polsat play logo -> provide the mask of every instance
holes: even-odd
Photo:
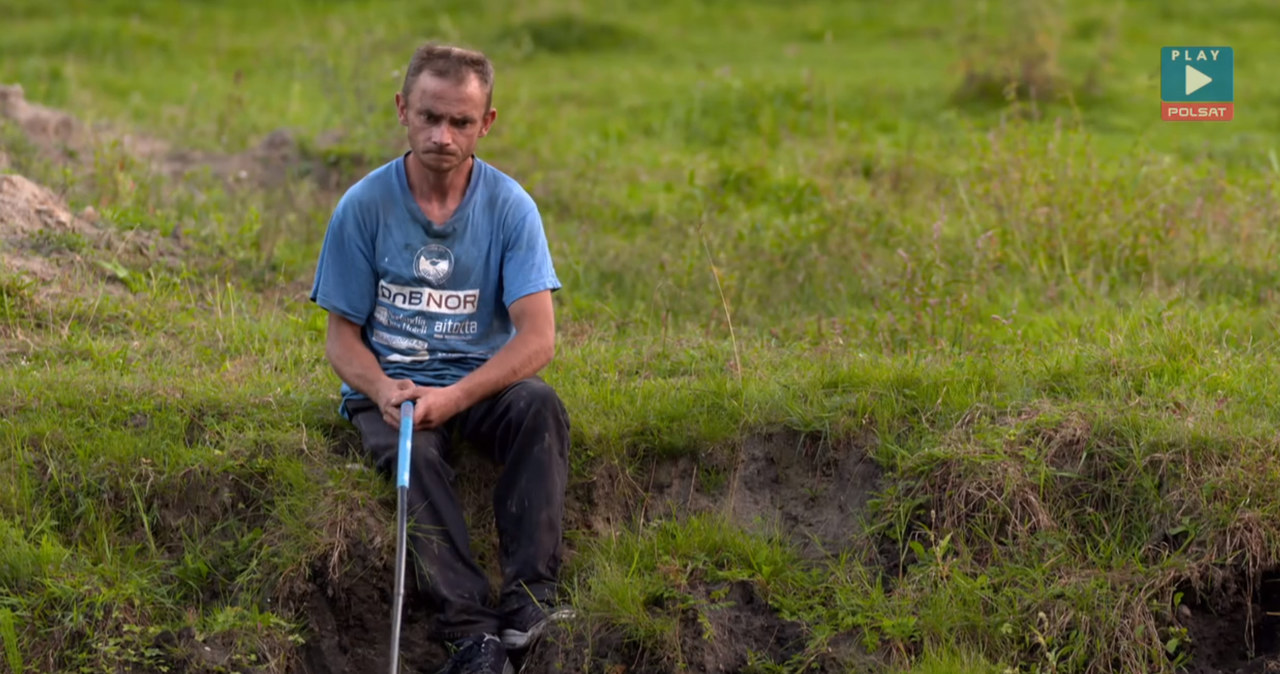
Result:
[[[1163,47],[1161,53],[1161,85],[1162,117],[1163,121],[1231,121],[1234,113],[1233,52],[1232,47]]]

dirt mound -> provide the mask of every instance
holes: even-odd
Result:
[[[121,236],[99,226],[99,217],[91,207],[74,214],[63,198],[47,188],[21,175],[0,174],[0,270],[11,273],[16,272],[39,282],[38,293],[46,293],[55,289],[54,281],[67,276],[71,268],[83,262],[86,257],[101,258],[95,251],[116,247],[119,254],[127,251],[129,237]],[[0,116],[14,123],[37,148],[46,153],[68,153],[89,143],[84,127],[69,115],[25,101],[21,87],[0,85]],[[8,155],[0,151],[0,170],[8,170],[10,162]],[[139,233],[134,239],[147,238]]]
[[[0,85],[0,116],[16,125],[47,158],[59,162],[72,162],[116,142],[126,154],[150,166],[153,171],[172,179],[178,179],[206,172],[229,185],[247,185],[268,188],[279,187],[291,177],[304,177],[315,182],[323,189],[335,189],[342,186],[347,177],[367,168],[370,164],[364,157],[339,149],[343,134],[335,132],[324,134],[316,140],[314,148],[305,148],[288,129],[279,129],[268,134],[255,146],[241,153],[224,153],[181,149],[162,139],[107,125],[89,126],[65,112],[27,101],[21,85]]]
[[[78,214],[72,214],[63,201],[49,190],[19,175],[0,175],[0,260],[5,271],[15,271],[28,274],[41,281],[52,281],[59,276],[57,260],[72,258],[77,251],[89,246],[103,246],[109,241],[106,233],[95,224],[98,216],[89,208]]]
[[[89,223],[95,218],[89,208],[78,216],[73,216],[61,199],[47,189],[18,174],[0,175],[0,236],[7,242],[50,229],[67,232],[74,232],[84,235],[93,235],[97,230]]]
[[[86,128],[71,115],[45,106],[28,102],[20,85],[0,85],[0,116],[15,123],[31,142],[47,151],[65,151],[86,147],[90,139]]]
[[[176,243],[150,232],[138,230],[124,232],[101,226],[99,217],[91,206],[73,214],[64,200],[50,190],[20,175],[0,175],[0,270],[25,276],[37,282],[36,295],[41,296],[60,292],[63,284],[81,272],[98,281],[117,281],[103,287],[113,292],[123,292],[134,279],[128,269],[176,262],[181,251]]]

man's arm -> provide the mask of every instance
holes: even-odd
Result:
[[[525,295],[511,304],[508,310],[517,333],[502,348],[483,364],[453,384],[442,388],[420,387],[409,395],[397,392],[390,399],[390,405],[396,405],[406,397],[416,398],[418,402],[414,409],[415,427],[437,428],[454,415],[503,390],[511,384],[536,374],[554,358],[555,342],[554,310],[549,289]]]
[[[413,382],[408,380],[395,380],[385,374],[371,350],[363,343],[361,336],[361,326],[335,313],[329,313],[325,354],[332,367],[341,379],[354,389],[367,396],[378,405],[385,420],[392,425],[399,424],[399,403],[410,396],[414,388]]]
[[[534,375],[552,361],[555,351],[555,328],[554,309],[550,290],[543,290],[518,299],[508,309],[516,333],[509,342],[482,365],[452,385],[459,397],[461,409],[465,409],[518,381]]]

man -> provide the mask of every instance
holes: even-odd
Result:
[[[488,133],[497,115],[492,105],[493,68],[483,53],[429,43],[415,51],[395,101],[400,123],[406,128],[410,151],[365,175],[340,199],[328,225],[310,298],[329,313],[325,354],[343,383],[341,413],[359,430],[363,448],[382,474],[390,478],[396,464],[400,402],[414,400],[414,434],[409,499],[412,546],[418,586],[436,610],[436,633],[454,647],[447,672],[510,672],[508,653],[526,649],[552,615],[568,468],[569,420],[557,393],[536,375],[554,357],[555,329],[551,292],[560,289],[536,204],[518,183],[475,155],[476,142]],[[454,435],[486,452],[503,468],[493,497],[503,579],[498,606],[490,606],[488,579],[472,558],[463,514],[451,484],[454,475],[447,459]]]

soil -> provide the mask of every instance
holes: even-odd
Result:
[[[1280,673],[1280,573],[1271,571],[1262,574],[1256,590],[1250,592],[1242,574],[1232,578],[1213,593],[1187,605],[1179,614],[1179,620],[1187,629],[1192,642],[1192,661],[1181,671],[1187,674],[1249,674]]]
[[[5,269],[23,272],[42,282],[52,281],[59,276],[58,259],[69,260],[71,256],[40,251],[42,241],[53,241],[61,237],[68,241],[78,237],[91,244],[104,245],[107,239],[106,234],[92,222],[96,218],[91,211],[73,215],[63,201],[49,190],[19,175],[0,175],[0,261]]]
[[[802,627],[779,618],[756,593],[750,583],[740,581],[720,586],[703,586],[696,589],[696,596],[712,606],[704,611],[689,609],[681,616],[679,643],[675,650],[676,666],[671,662],[673,653],[657,653],[641,650],[612,629],[584,630],[579,628],[558,626],[550,631],[522,664],[524,672],[598,671],[637,674],[668,672],[683,663],[683,671],[714,673],[742,671],[750,662],[748,657],[757,657],[781,664],[804,650],[806,636]]]
[[[39,231],[48,231],[52,234],[95,234],[92,228],[69,212],[60,199],[43,187],[19,175],[0,175],[0,258],[5,270],[23,271],[41,281],[50,281],[56,277],[56,268],[43,256],[20,255]]]
[[[735,523],[749,530],[788,535],[802,550],[815,557],[837,553],[861,542],[857,533],[862,530],[859,521],[869,499],[879,486],[881,470],[868,455],[869,441],[847,441],[834,444],[821,436],[790,431],[780,431],[746,438],[734,456],[725,461],[700,461],[689,457],[654,465],[645,505],[647,513],[726,511]]]
[[[391,617],[394,586],[394,541],[388,541],[381,547],[351,540],[343,551],[339,570],[319,562],[309,575],[311,579],[295,596],[293,602],[309,623],[309,631],[299,651],[296,674],[358,674],[388,671]],[[496,540],[490,495],[497,481],[498,470],[475,452],[459,447],[451,457],[457,477],[455,484],[472,536],[474,558],[488,572],[493,589],[501,583],[495,554],[477,541]],[[402,672],[434,674],[445,664],[448,656],[443,646],[432,638],[432,610],[416,593],[411,569],[407,569],[400,644],[400,659]],[[347,427],[338,433],[334,451],[353,461],[360,462],[357,436]],[[394,513],[395,502],[381,504],[389,515]],[[366,469],[370,469],[365,463],[352,463]]]
[[[89,131],[72,116],[64,112],[35,103],[27,102],[22,85],[0,85],[0,117],[12,121],[34,143],[49,152],[64,152],[79,148],[86,148],[90,142]]]
[[[310,622],[311,632],[301,650],[299,671],[308,674],[355,674],[367,672],[383,672],[389,670],[391,610],[395,567],[377,551],[364,547],[349,548],[344,571],[338,579],[332,581],[324,570],[318,568],[314,576],[318,579],[305,599],[304,614]],[[430,613],[412,596],[412,576],[407,576],[400,640],[400,659],[403,672],[435,672],[448,658],[441,646],[431,639]]]

